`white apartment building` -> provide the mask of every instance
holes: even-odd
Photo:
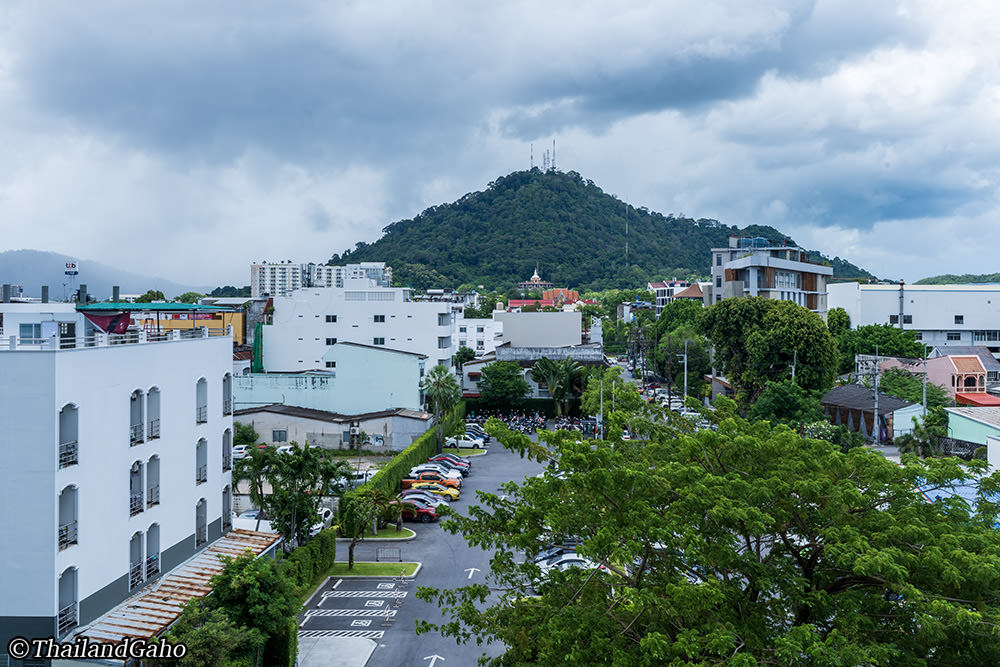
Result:
[[[503,322],[494,318],[466,318],[461,314],[456,317],[454,326],[455,332],[453,337],[456,352],[461,347],[467,347],[473,350],[477,357],[492,353],[502,341],[503,331]]]
[[[655,294],[655,304],[657,318],[665,306],[672,301],[674,296],[689,287],[691,283],[685,280],[670,280],[672,281],[651,282],[647,284],[647,289]]]
[[[332,266],[311,263],[305,264],[296,264],[289,262],[280,263],[252,263],[250,267],[251,298],[287,296],[292,292],[303,287],[344,287],[345,281],[364,279],[383,287],[390,287],[392,275],[391,267],[386,267],[384,262],[367,262],[342,266]]]
[[[773,244],[765,238],[745,238],[732,236],[727,248],[712,248],[712,277],[711,290],[706,293],[706,306],[725,298],[759,296],[770,299],[791,301],[819,314],[825,318],[827,310],[827,280],[832,274],[832,268],[806,261],[806,250],[790,244]]]
[[[449,303],[417,302],[409,300],[409,289],[381,287],[370,280],[345,278],[344,287],[308,288],[298,290],[285,297],[274,297],[274,311],[271,323],[262,327],[263,345],[262,349],[264,370],[268,372],[294,372],[326,368],[326,355],[336,343],[341,341],[388,348],[425,355],[429,367],[440,363],[450,367],[454,350],[452,332],[454,315]]]
[[[915,331],[919,340],[930,347],[965,346],[985,346],[1000,359],[1000,284],[921,285],[891,284],[863,284],[849,282],[829,285],[829,306],[844,308],[850,317],[852,327],[875,324],[888,324]]]
[[[0,647],[0,661],[11,637],[62,637],[95,619],[224,535],[231,527],[232,339],[228,332],[200,329],[151,334],[139,331],[119,336],[101,333],[67,304],[0,304],[4,332],[0,344],[0,507]]]

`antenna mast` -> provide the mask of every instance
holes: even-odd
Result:
[[[552,157],[551,166],[553,171],[557,170],[556,169],[556,142],[553,138],[552,145]]]
[[[625,255],[626,267],[630,266],[629,265],[629,237],[628,214],[628,205],[629,204],[625,203]]]

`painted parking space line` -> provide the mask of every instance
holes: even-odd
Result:
[[[372,639],[382,639],[385,631],[342,630],[307,630],[301,631],[297,634],[301,638],[332,637],[356,637]]]
[[[377,609],[334,609],[330,610],[318,610],[308,615],[312,618],[319,617],[383,617],[387,613],[391,616],[395,616],[397,612],[395,610]]]
[[[408,593],[404,591],[382,590],[356,591],[343,590],[337,590],[333,591],[328,591],[321,594],[322,599],[331,598],[383,598],[406,597]]]

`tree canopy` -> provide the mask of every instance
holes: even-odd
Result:
[[[895,397],[915,403],[923,403],[923,379],[901,368],[890,368],[881,374],[879,380],[879,391]],[[946,390],[942,387],[929,381],[926,388],[927,394],[927,406],[932,407],[943,407],[951,404],[951,400]]]
[[[481,397],[484,403],[490,407],[502,410],[509,410],[519,407],[531,391],[530,387],[523,377],[520,366],[515,362],[499,361],[494,361],[483,368],[479,385]]]
[[[698,319],[699,328],[714,346],[717,361],[729,381],[737,390],[737,398],[745,408],[754,402],[769,381],[779,381],[791,377],[791,370],[794,363],[797,385],[810,390],[826,390],[831,386],[836,370],[836,348],[828,329],[820,316],[793,302],[770,300],[759,297],[725,299],[706,309]]]
[[[916,332],[909,330],[903,330],[887,324],[861,326],[856,329],[844,331],[836,338],[839,356],[839,373],[849,373],[855,368],[855,354],[874,355],[877,351],[879,355],[912,358],[921,358],[924,354],[924,345],[916,339]]]
[[[439,625],[422,621],[418,631],[436,630],[459,641],[498,640],[506,652],[487,663],[495,665],[964,665],[1000,664],[1000,534],[994,529],[1000,504],[984,501],[1000,489],[998,473],[974,482],[987,465],[950,458],[921,460],[907,455],[899,465],[862,446],[845,452],[826,441],[802,437],[784,425],[743,421],[724,400],[710,417],[716,428],[684,433],[650,422],[648,440],[580,442],[570,433],[542,434],[541,446],[493,421],[487,429],[507,446],[551,465],[543,475],[505,484],[499,493],[478,492],[480,507],[446,521],[444,529],[461,534],[470,544],[493,552],[491,586],[476,584],[452,590],[420,589],[418,596],[442,605],[447,621]],[[567,535],[581,540],[576,552],[601,565],[542,573],[531,557]],[[965,483],[979,487],[979,511],[957,496],[929,503],[938,490]]]
[[[437,446],[438,454],[442,452],[444,436],[443,427],[444,417],[461,398],[461,389],[453,372],[442,364],[438,364],[429,371],[425,383],[425,397],[427,405],[433,412],[435,416],[435,425],[437,436]]]
[[[150,303],[158,301],[167,301],[162,291],[156,290],[150,290],[136,298],[135,303]]]

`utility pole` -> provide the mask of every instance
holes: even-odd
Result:
[[[688,393],[688,339],[685,339],[684,344],[684,396],[686,400]]]
[[[926,420],[927,408],[927,346],[924,346],[923,365],[922,397],[922,416],[924,421]]]
[[[879,374],[879,360],[878,347],[876,344],[876,356],[874,370],[874,432],[877,444],[881,445],[881,436],[879,418],[879,392],[878,388]]]

